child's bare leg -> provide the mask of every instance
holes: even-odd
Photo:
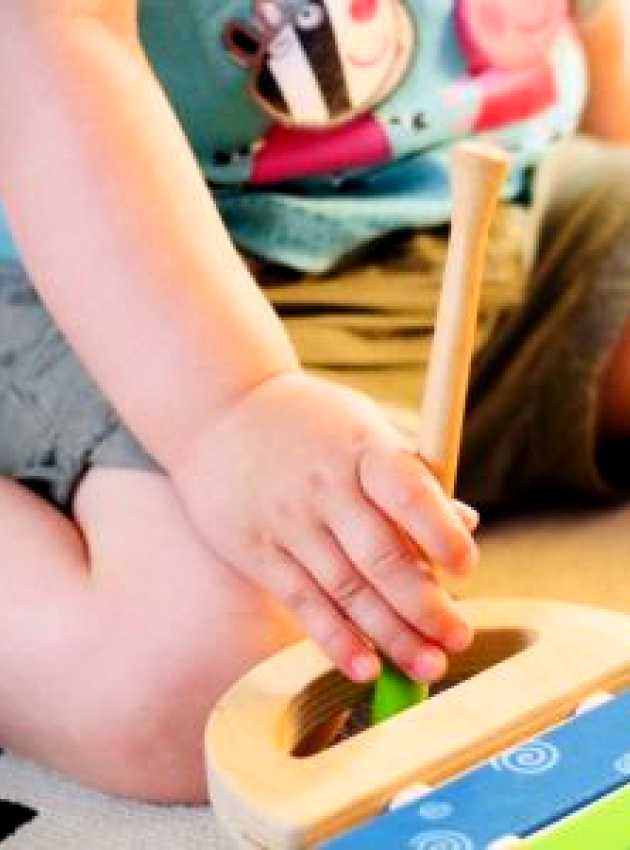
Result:
[[[0,478],[0,550],[3,554],[0,630],[0,742],[107,791],[158,800],[200,801],[205,795],[202,761],[202,730],[208,711],[221,691],[249,666],[298,637],[296,626],[261,593],[245,583],[198,542],[167,479],[155,473],[94,468],[85,478],[75,499],[76,526],[35,495],[11,481]]]

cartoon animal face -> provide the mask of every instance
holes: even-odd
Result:
[[[411,56],[413,43],[413,23],[399,0],[256,0],[254,26],[231,21],[225,32],[225,41],[231,53],[253,73],[250,89],[260,105],[278,121],[295,126],[326,127],[346,121],[373,106],[393,90],[401,80]]]
[[[515,69],[532,65],[546,55],[568,13],[568,0],[459,0],[457,11],[458,24],[463,44],[474,71],[480,71],[488,68]]]

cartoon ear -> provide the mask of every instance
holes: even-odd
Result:
[[[461,46],[474,74],[491,68],[513,70],[534,65],[546,57],[551,46],[568,16],[568,0],[457,0],[456,21]]]
[[[230,21],[224,29],[223,40],[227,49],[239,64],[246,68],[252,69],[259,64],[263,49],[261,33],[244,22]]]

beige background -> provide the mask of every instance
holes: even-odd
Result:
[[[630,505],[618,508],[548,517],[537,517],[501,523],[480,531],[482,557],[480,569],[470,580],[449,585],[458,596],[529,596],[579,602],[603,606],[630,613]]]

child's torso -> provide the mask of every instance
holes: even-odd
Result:
[[[458,138],[485,133],[509,148],[514,168],[505,194],[515,196],[521,191],[523,174],[540,159],[551,142],[574,131],[585,97],[584,61],[567,16],[567,0],[140,0],[141,37],[150,59],[185,130],[235,241],[254,253],[302,268],[321,271],[361,244],[396,228],[432,226],[447,221],[451,212],[448,166],[449,149]]]
[[[575,131],[587,87],[583,57],[569,19],[565,0],[141,0],[141,27],[144,44],[185,128],[227,224],[238,243],[251,252],[304,269],[325,270],[350,251],[389,230],[442,224],[452,213],[447,161],[453,141],[469,135],[487,134],[510,150],[514,167],[505,195],[513,197],[522,192],[524,175],[543,156],[550,143]]]
[[[571,131],[583,97],[583,79],[576,75],[576,46],[563,20],[566,3],[557,0],[411,0],[141,0],[141,23],[144,45],[209,176],[218,183],[267,183],[384,164],[447,143],[470,133],[496,131],[562,105],[546,122],[550,138]],[[295,145],[305,150],[302,163],[293,155]],[[534,145],[523,137],[522,148]],[[281,165],[283,155],[294,162]]]

